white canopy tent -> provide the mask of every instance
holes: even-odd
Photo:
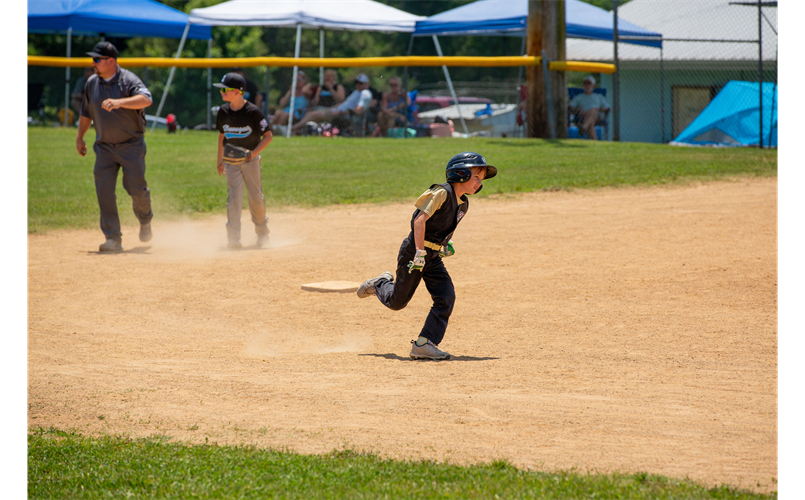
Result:
[[[324,57],[323,30],[377,31],[382,32],[413,32],[417,21],[425,19],[421,16],[416,16],[372,0],[350,0],[346,6],[343,2],[328,0],[231,0],[214,6],[191,10],[188,25],[195,24],[214,26],[239,26],[296,27],[295,58],[299,58],[301,33],[302,28],[320,30],[320,57]],[[294,114],[294,99],[290,100],[291,107],[287,134],[289,138]],[[292,87],[297,78],[298,66],[293,66]]]

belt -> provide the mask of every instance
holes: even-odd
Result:
[[[441,250],[442,246],[442,245],[435,243],[430,242],[425,240],[424,245],[425,247],[437,251]]]

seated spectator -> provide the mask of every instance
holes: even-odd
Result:
[[[386,137],[390,128],[397,126],[405,126],[407,122],[407,111],[411,104],[410,97],[405,93],[401,87],[401,83],[399,77],[392,77],[389,81],[389,91],[382,95],[381,103],[379,113],[377,117],[377,126],[372,136]]]
[[[335,70],[331,69],[324,70],[324,79],[323,84],[316,89],[316,92],[311,102],[311,108],[321,107],[328,108],[336,106],[344,101],[346,97],[346,91],[343,85],[337,82],[337,74]]]
[[[346,100],[337,106],[326,108],[321,108],[309,111],[293,126],[292,131],[296,134],[308,122],[332,122],[335,118],[352,113],[359,115],[363,114],[371,104],[372,98],[372,94],[369,90],[369,78],[364,74],[359,74],[355,80],[355,89]]]
[[[299,121],[304,115],[308,109],[309,104],[310,86],[307,81],[306,74],[302,71],[298,71],[295,89],[293,89],[294,95],[294,122]],[[290,110],[291,89],[289,89],[284,96],[280,98],[278,106],[285,109],[277,112],[273,117],[272,124],[281,125],[288,125]]]
[[[578,114],[577,122],[580,129],[586,132],[592,140],[598,140],[595,128],[596,122],[598,122],[600,116],[608,112],[610,108],[605,96],[593,92],[596,83],[594,77],[588,75],[583,81],[584,93],[576,96],[570,101],[569,106],[571,113]]]

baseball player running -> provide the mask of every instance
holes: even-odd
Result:
[[[451,157],[446,167],[446,183],[434,184],[417,199],[411,222],[411,232],[402,242],[398,255],[396,279],[389,271],[362,283],[357,292],[359,299],[376,295],[382,304],[393,310],[403,309],[412,298],[419,284],[423,280],[433,299],[433,304],[418,338],[412,341],[410,357],[416,359],[447,360],[452,355],[437,348],[443,339],[455,300],[454,285],[441,259],[455,254],[451,238],[458,224],[468,211],[468,196],[481,190],[483,180],[493,178],[497,173],[496,167],[487,164],[484,157],[475,152],[464,152]]]
[[[257,246],[261,247],[267,244],[269,231],[261,182],[260,152],[270,143],[273,137],[267,121],[259,108],[244,98],[244,93],[247,84],[243,76],[232,72],[224,76],[221,83],[213,84],[220,89],[222,99],[227,102],[218,109],[216,127],[219,133],[218,141],[217,168],[219,175],[226,175],[228,189],[227,218],[228,249],[241,249],[241,217],[244,185],[245,183],[250,212],[257,236]]]

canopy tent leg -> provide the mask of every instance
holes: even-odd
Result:
[[[286,137],[290,139],[291,133],[291,129],[293,125],[294,112],[295,94],[296,84],[298,72],[298,66],[294,65],[291,84],[290,109]],[[297,24],[297,29],[295,47],[295,54],[294,58],[298,60],[300,53],[301,31],[301,24]]]
[[[65,69],[65,101],[64,126],[69,127],[70,94],[70,87],[71,69],[68,65]],[[67,58],[71,58],[71,42],[72,28],[68,26],[67,35]]]
[[[408,101],[407,97],[409,92],[408,89],[408,66],[404,66],[404,71],[402,89],[404,93],[406,105],[406,126],[407,128],[408,118],[411,112],[411,106],[408,105]],[[414,37],[413,32],[409,39],[409,44],[408,49],[407,56],[411,56],[413,45],[413,41]],[[408,137],[406,132],[402,136],[404,139]]]
[[[321,27],[319,30],[320,46],[320,58],[323,59],[324,57],[324,42],[325,44],[324,35],[324,31]],[[324,75],[324,68],[322,65],[320,68],[320,74],[319,85],[323,87]]]
[[[459,102],[457,97],[446,65],[442,66],[446,79],[447,83],[456,106],[463,129],[465,134],[469,134],[465,121],[462,114]],[[443,57],[442,51],[436,35],[432,35],[433,40],[439,57]]]
[[[207,130],[211,130],[211,119],[212,97],[212,68],[208,66],[207,71],[207,111],[206,115],[207,121]],[[211,58],[211,54],[212,44],[213,41],[211,37],[208,42],[207,58]]]
[[[175,73],[176,66],[172,66],[166,86],[165,90],[160,101],[151,130],[151,132],[154,132],[157,122],[170,89],[171,83]],[[186,26],[178,49],[175,58],[176,59],[180,58],[182,50],[188,34],[190,26],[189,21]]]
[[[663,47],[661,44],[660,49],[660,101],[661,123],[661,143],[665,144],[665,133],[664,92],[664,62]]]
[[[613,113],[612,123],[613,125],[612,140],[616,142],[620,142],[620,88],[619,71],[620,67],[619,60],[618,44],[619,40],[618,17],[618,0],[613,0],[613,61],[617,69],[612,75],[613,81],[613,91],[612,95],[613,105],[612,109]]]

